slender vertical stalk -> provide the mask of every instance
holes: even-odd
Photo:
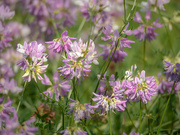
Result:
[[[26,80],[24,86],[20,100],[18,104],[17,111],[18,112],[20,106],[23,99],[23,97],[25,89],[27,82]]]
[[[112,134],[111,121],[111,110],[109,108],[109,123],[110,135],[112,135]]]
[[[143,57],[144,69],[145,67],[145,62],[146,62],[145,58],[146,46],[146,38],[145,36],[143,43]],[[145,29],[145,34],[146,32],[146,27]]]
[[[135,129],[137,130],[137,129],[132,119],[131,118],[127,108],[126,107],[126,111],[131,122]]]
[[[64,116],[64,111],[62,111],[62,130],[64,130],[64,125],[65,121]]]
[[[148,134],[150,134],[150,125],[149,118],[147,115],[148,122]],[[147,108],[145,103],[146,115],[148,114],[148,112]]]
[[[80,35],[79,34],[81,31],[86,21],[86,17],[85,19],[84,17],[79,27],[77,32],[76,37]]]
[[[73,88],[74,96],[74,100],[78,100],[78,97],[76,89],[76,85],[75,82],[76,84],[75,78],[75,76],[72,81],[73,83]]]
[[[60,37],[58,30],[56,26],[55,21],[54,22],[51,18],[50,20],[51,22],[55,31],[56,35],[56,37]]]
[[[126,11],[125,4],[125,0],[123,0],[124,8],[124,20],[126,23]]]
[[[165,113],[167,109],[168,105],[172,95],[172,91],[173,92],[176,81],[175,80],[170,94],[170,95],[166,104],[166,106],[163,113],[160,123],[159,127],[158,128],[157,135],[158,135],[160,130],[163,119],[165,115]]]
[[[140,115],[139,124],[140,122],[139,127],[139,135],[141,134],[141,114],[142,116],[141,112],[142,114],[141,103],[141,99],[140,102]]]

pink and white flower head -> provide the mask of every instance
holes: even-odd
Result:
[[[126,100],[122,100],[117,96],[114,94],[113,94],[110,96],[105,96],[93,93],[96,97],[91,100],[95,101],[99,101],[98,102],[95,106],[91,106],[91,107],[101,111],[100,113],[102,114],[107,113],[109,113],[107,112],[111,110],[113,111],[117,110],[118,111],[124,111],[126,107],[126,102],[127,102]]]
[[[87,135],[87,132],[82,130],[82,129],[76,126],[77,127],[67,127],[64,131],[63,129],[60,133],[64,135]]]
[[[82,76],[87,76],[87,72],[88,72],[92,71],[90,69],[91,65],[88,65],[93,62],[94,64],[98,64],[97,59],[94,43],[95,42],[90,41],[88,47],[88,43],[85,43],[85,45],[81,39],[77,43],[76,41],[72,44],[71,45],[71,50],[68,55],[68,58],[67,58],[63,60],[64,65],[65,66],[57,68],[60,70],[61,75],[65,75],[63,76],[68,79],[72,79],[73,77],[80,78],[82,73]]]
[[[143,69],[140,74],[135,77],[133,81],[127,81],[126,83],[127,91],[126,89],[125,94],[129,96],[129,99],[133,101],[136,100],[138,103],[141,99],[142,102],[146,104],[149,100],[151,100],[153,96],[155,96],[157,92],[157,85],[155,80],[153,76],[147,77],[145,77],[145,72]]]
[[[37,41],[33,41],[29,43],[25,41],[24,44],[25,45],[18,44],[17,47],[17,51],[21,53],[21,55],[22,53],[25,59],[28,58],[32,59],[32,61],[38,60],[42,60],[42,58],[44,62],[47,61],[47,55],[43,52],[45,52],[45,46],[41,44],[38,44]]]
[[[179,81],[180,79],[180,63],[179,62],[173,63],[172,63],[168,61],[164,61],[164,65],[165,69],[164,67],[165,71],[166,77],[168,81]]]
[[[25,67],[25,74],[22,76],[25,82],[27,80],[29,83],[31,80],[31,76],[37,83],[36,76],[37,76],[39,80],[42,80],[43,79],[41,75],[40,74],[44,73],[46,68],[49,66],[47,65],[43,65],[44,60],[43,62],[43,60],[38,61],[40,60],[35,59],[33,63],[33,61],[29,62],[27,61],[29,60],[24,59],[26,69]]]
[[[90,114],[94,114],[94,112],[90,105],[91,104],[84,103],[86,104],[82,104],[78,101],[76,101],[71,99],[69,99],[73,102],[69,104],[69,105],[71,109],[68,113],[72,113],[73,111],[74,115],[74,119],[78,121],[82,119],[86,119],[84,120],[89,119],[91,118],[91,116]]]
[[[54,41],[51,41],[45,42],[50,45],[48,48],[53,50],[54,52],[59,53],[65,51],[67,53],[69,53],[70,47],[70,46],[72,43],[71,39],[76,39],[68,36],[67,37],[67,33],[69,32],[65,31],[61,34],[61,37],[53,40]]]
[[[1,51],[5,48],[12,46],[11,45],[9,42],[13,40],[11,34],[12,33],[10,33],[8,28],[4,26],[3,25],[0,20],[0,51]]]
[[[10,11],[9,7],[4,5],[1,5],[0,8],[0,20],[4,21],[5,20],[13,17],[15,13],[14,11]]]
[[[134,21],[141,24],[140,25],[137,29],[136,29],[128,33],[130,35],[132,34],[133,35],[141,41],[144,41],[146,39],[149,41],[153,40],[154,39],[155,39],[158,34],[158,32],[157,34],[154,30],[158,28],[161,28],[163,25],[159,23],[158,22],[159,19],[155,19],[157,20],[153,22],[154,23],[149,24],[149,20],[151,19],[151,12],[149,9],[146,13],[145,18],[146,22],[143,22],[143,21],[140,14],[137,11],[134,18]]]
[[[98,53],[95,50],[95,45],[93,41],[91,39],[88,44],[88,42],[84,43],[83,42],[80,38],[78,42],[75,41],[72,45],[71,43],[71,52],[69,53],[69,57],[72,58],[79,59],[77,58],[82,58],[84,57],[86,61],[91,62],[93,62],[95,64],[99,64],[97,60],[96,54]],[[89,47],[88,45],[89,43]]]
[[[59,101],[59,97],[67,96],[67,91],[68,93],[71,87],[72,86],[68,84],[68,81],[64,81],[64,82],[60,80],[59,75],[58,71],[57,73],[56,71],[53,76],[53,82],[51,82],[49,78],[44,74],[44,79],[40,82],[42,82],[42,84],[51,86],[45,91],[43,93],[51,98],[53,98],[54,93],[55,95],[55,100]],[[46,97],[45,98],[46,100]]]
[[[165,11],[164,4],[166,4],[170,2],[170,0],[148,0],[145,2],[146,1],[141,2],[141,5],[144,7],[140,10],[142,11],[146,11],[151,9],[151,7],[154,7],[154,11],[157,11],[157,7],[158,8],[163,11]]]
[[[23,70],[25,70],[25,74],[22,76],[24,80],[28,80],[29,83],[31,80],[31,76],[36,82],[36,75],[40,81],[41,80],[43,79],[40,74],[44,73],[46,68],[49,66],[47,65],[42,64],[47,61],[47,55],[43,52],[45,51],[45,47],[41,44],[39,44],[35,41],[34,41],[30,43],[24,42],[24,46],[23,46],[20,44],[18,44],[17,49],[18,52],[22,53],[24,57],[22,61],[17,64],[22,67],[20,68]]]
[[[100,81],[99,94],[93,93],[96,97],[91,100],[95,101],[99,101],[98,102],[95,106],[92,106],[92,108],[96,108],[97,110],[101,110],[101,114],[106,113],[108,113],[109,110],[118,111],[124,111],[126,107],[126,101],[127,103],[126,95],[124,94],[126,87],[125,88],[125,83],[123,80],[122,84],[119,79],[115,80],[116,79],[114,75],[111,75],[110,78],[104,76],[104,78]]]
[[[22,91],[22,88],[21,88],[17,86],[17,82],[13,79],[10,80],[6,79],[1,79],[0,77],[0,93],[3,94],[8,94],[10,90],[11,93],[18,93]]]
[[[111,77],[107,79],[106,76],[106,72],[103,77],[100,81],[99,84],[100,84],[98,88],[98,90],[99,90],[97,94],[102,95],[104,95],[106,93],[107,94],[112,93],[112,87],[110,86],[111,82],[114,82],[115,80],[115,76],[113,75],[109,76]],[[99,80],[100,77],[100,74],[97,76]]]
[[[172,89],[174,82],[175,81],[167,81],[166,77],[161,75],[163,74],[161,73],[158,74],[158,79],[159,83],[157,89],[158,93],[162,94],[166,92],[170,93]],[[180,91],[180,82],[176,82],[174,88],[173,92],[175,93],[179,93]]]
[[[144,134],[140,134],[135,132],[132,132],[128,135],[142,135]],[[123,134],[123,135],[127,135],[124,131]]]
[[[11,114],[15,111],[15,108],[11,106],[12,102],[9,98],[5,103],[3,103],[4,99],[4,97],[1,97],[0,100],[0,109],[1,107],[0,112],[0,125],[2,125],[2,121],[3,122],[7,119],[9,119]]]
[[[108,57],[111,51],[111,50],[116,48],[116,44],[118,47],[118,49],[114,52],[114,56],[113,56],[112,60],[116,62],[122,61],[125,59],[123,58],[127,56],[127,54],[124,50],[124,48],[131,48],[130,43],[134,43],[134,41],[130,40],[129,40],[126,38],[121,37],[119,34],[118,30],[113,31],[111,25],[107,25],[109,26],[104,27],[102,31],[103,32],[105,36],[100,38],[103,39],[101,40],[107,41],[111,39],[113,41],[109,42],[108,41],[108,45],[99,45],[104,48],[104,50],[103,48],[104,52],[100,54],[103,55],[103,59],[106,60]],[[131,31],[127,29],[129,25],[129,23],[122,32],[121,34],[123,33],[127,35],[131,34]],[[112,57],[113,53],[112,53],[110,57]]]

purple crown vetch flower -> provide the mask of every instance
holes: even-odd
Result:
[[[167,78],[161,75],[163,74],[159,73],[158,75],[158,79],[159,83],[157,89],[157,91],[161,94],[165,93],[167,91],[169,94],[171,92],[174,82],[175,81],[169,81],[166,79]],[[180,82],[176,82],[173,90],[174,93],[180,93]]]
[[[180,79],[180,63],[176,62],[178,63],[174,63],[176,64],[166,61],[164,61],[164,65],[165,69],[164,67],[165,71],[166,77],[168,81],[179,81]]]
[[[77,127],[67,127],[66,129],[61,131],[60,133],[62,133],[64,135],[87,135],[87,132],[82,130],[81,128]]]
[[[99,101],[98,102],[95,106],[91,106],[91,107],[96,109],[101,110],[101,114],[105,113],[109,113],[107,112],[111,110],[113,111],[117,110],[118,111],[124,111],[126,107],[126,103],[127,101],[125,100],[121,100],[119,97],[114,94],[113,94],[110,96],[105,96],[93,93],[96,97],[91,100],[95,101]]]
[[[31,76],[37,83],[36,76],[37,76],[39,80],[42,80],[43,79],[41,75],[39,74],[45,73],[45,69],[49,66],[47,65],[43,65],[44,60],[43,62],[43,60],[38,61],[36,58],[34,62],[29,63],[28,60],[24,59],[25,63],[26,67],[27,66],[25,70],[25,74],[22,76],[25,82],[27,80],[29,83],[31,80]]]
[[[67,33],[69,32],[65,31],[61,34],[61,37],[53,40],[54,41],[49,41],[45,43],[49,44],[51,45],[47,48],[52,49],[54,50],[52,51],[59,53],[65,51],[67,53],[69,53],[70,47],[70,46],[72,43],[71,39],[76,39],[68,36],[67,37]]]
[[[10,11],[9,7],[4,5],[1,5],[0,8],[0,20],[4,21],[5,20],[13,17],[15,13],[14,11]]]
[[[149,41],[153,40],[154,39],[155,39],[158,34],[154,31],[157,28],[161,28],[162,26],[162,24],[158,23],[158,20],[160,19],[156,19],[156,21],[152,22],[154,23],[149,24],[149,20],[151,19],[151,13],[149,9],[146,13],[145,18],[146,22],[143,22],[143,21],[140,14],[137,11],[134,18],[134,20],[135,22],[140,23],[139,27],[136,29],[128,33],[130,35],[132,34],[133,35],[141,41],[144,41],[145,39],[145,38]]]
[[[47,61],[47,55],[43,52],[45,51],[45,47],[41,44],[39,44],[35,41],[34,41],[30,43],[24,42],[24,46],[23,46],[20,44],[18,44],[17,51],[23,54],[24,57],[22,61],[17,64],[22,67],[20,68],[23,70],[25,70],[25,74],[22,76],[24,80],[28,80],[30,82],[31,80],[31,76],[36,82],[36,75],[40,81],[41,80],[43,79],[40,74],[44,73],[46,68],[49,66],[47,65],[42,64],[46,61]]]
[[[134,43],[134,41],[130,40],[129,40],[126,38],[121,37],[119,34],[118,30],[113,31],[111,25],[107,25],[109,26],[104,27],[102,31],[103,32],[105,36],[100,38],[103,39],[101,40],[107,41],[111,39],[113,41],[109,42],[108,41],[108,45],[99,45],[104,48],[103,50],[104,52],[100,55],[103,55],[103,59],[106,60],[108,57],[112,49],[116,49],[115,48],[117,44],[118,48],[115,52],[113,57],[112,60],[116,62],[121,61],[122,61],[125,59],[123,58],[127,56],[127,54],[124,50],[124,48],[131,48],[130,43]],[[129,25],[129,23],[122,32],[123,33],[127,35],[131,34],[129,30],[127,30],[127,29]],[[111,58],[113,54],[112,52],[111,56]],[[118,41],[119,39],[119,43]]]
[[[11,36],[11,33],[10,33],[8,28],[5,26],[3,26],[3,25],[0,20],[0,50],[1,52],[4,48],[12,46],[11,45],[9,42],[13,40]]]
[[[33,41],[29,43],[25,41],[24,44],[25,45],[18,44],[17,47],[17,51],[21,53],[25,59],[27,58],[31,58],[33,62],[34,61],[36,60],[34,59],[41,60],[43,59],[44,62],[47,61],[47,55],[44,53],[45,51],[46,50],[44,45],[40,44],[36,41]]]
[[[15,108],[11,106],[12,102],[12,101],[8,99],[5,104],[4,102],[3,104],[4,98],[5,97],[1,97],[0,100],[0,124],[1,126],[3,121],[4,123],[6,119],[9,119],[11,112],[12,114],[15,110]]]
[[[127,81],[126,83],[127,91],[126,89],[125,94],[129,96],[129,99],[133,101],[136,100],[137,102],[141,100],[144,103],[148,103],[146,102],[152,99],[152,96],[155,96],[157,92],[157,85],[155,80],[153,76],[149,77],[145,77],[145,71],[143,71],[145,70],[141,71],[141,73],[136,76],[135,77],[133,81]]]
[[[97,93],[93,93],[96,97],[91,100],[95,101],[99,101],[98,102],[95,106],[92,106],[92,108],[96,108],[97,110],[101,110],[101,114],[106,113],[108,113],[109,110],[115,111],[124,111],[126,107],[126,103],[127,101],[125,93],[124,95],[125,89],[124,84],[126,83],[122,82],[122,84],[119,79],[115,80],[115,76],[113,75],[110,76],[110,78],[106,78],[106,73],[100,82],[100,87],[98,89],[99,91],[97,95]]]
[[[144,134],[140,134],[135,132],[132,132],[128,135],[142,135]],[[123,134],[123,135],[127,135],[124,131]]]
[[[163,11],[165,11],[164,4],[166,4],[170,2],[170,0],[148,0],[145,2],[146,1],[141,2],[141,5],[144,7],[140,10],[142,11],[146,11],[151,9],[151,7],[153,7],[155,12],[157,11],[157,7],[158,8]]]
[[[58,68],[60,71],[61,75],[65,75],[63,76],[68,79],[72,79],[73,77],[80,78],[82,73],[82,76],[87,76],[87,72],[88,72],[92,71],[90,69],[91,65],[89,65],[93,62],[94,64],[98,64],[95,48],[94,42],[91,39],[89,43],[83,43],[83,42],[80,38],[79,42],[76,42],[76,41],[69,47],[71,47],[71,51],[69,51],[68,58],[66,58],[63,60],[64,66]]]
[[[69,105],[71,109],[68,113],[72,113],[73,111],[74,115],[74,119],[78,121],[82,119],[90,119],[91,118],[90,114],[94,114],[94,112],[90,105],[91,104],[84,103],[86,104],[82,104],[78,101],[76,101],[71,99],[69,99],[73,102],[69,104]]]
[[[13,93],[18,93],[22,91],[22,88],[17,87],[17,83],[14,79],[8,80],[9,79],[5,79],[1,78],[3,79],[0,78],[0,93],[3,94],[8,94],[9,91]]]
[[[59,77],[59,73],[57,72],[55,72],[53,76],[53,83],[50,81],[48,77],[44,74],[44,79],[42,80],[42,84],[46,85],[50,85],[50,86],[47,90],[43,92],[45,95],[50,96],[50,98],[53,98],[54,93],[55,95],[55,100],[59,101],[59,97],[66,96],[67,96],[67,91],[68,93],[71,87],[72,86],[68,84],[68,81],[66,81],[62,82]],[[45,98],[46,100],[46,97]]]

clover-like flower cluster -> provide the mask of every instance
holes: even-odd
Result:
[[[145,23],[142,19],[141,16],[137,11],[134,18],[134,21],[140,24],[138,28],[128,33],[129,35],[133,35],[138,39],[141,41],[144,41],[146,38],[149,42],[150,41],[152,40],[157,38],[155,37],[159,34],[154,31],[154,30],[158,28],[161,28],[163,25],[160,23],[158,23],[159,18],[154,21],[153,23],[149,24],[149,20],[151,19],[151,12],[149,9],[146,13],[145,18]]]
[[[130,43],[135,43],[134,41],[130,40],[128,40],[128,39],[121,36],[122,33],[124,34],[128,35],[130,31],[131,30],[127,30],[127,29],[129,25],[130,24],[128,24],[123,31],[123,32],[121,33],[120,34],[118,30],[113,31],[112,27],[113,26],[109,25],[103,28],[102,32],[103,32],[105,36],[100,38],[103,39],[101,40],[107,41],[111,39],[113,41],[109,42],[108,41],[108,45],[101,45],[99,46],[103,47],[103,51],[105,51],[100,55],[103,55],[103,59],[106,60],[108,57],[111,51],[112,50],[116,48],[117,48],[114,53],[114,57],[112,52],[110,58],[113,56],[112,61],[117,62],[123,61],[125,56],[129,55],[124,51],[124,48],[131,48]]]
[[[44,73],[46,68],[49,66],[47,65],[42,64],[47,61],[47,55],[43,52],[45,51],[45,47],[41,44],[39,44],[35,41],[34,41],[29,43],[25,42],[24,41],[24,46],[20,44],[17,45],[17,51],[23,54],[24,58],[17,64],[22,67],[20,68],[23,70],[25,70],[25,74],[22,76],[25,81],[28,80],[29,83],[31,80],[31,76],[36,82],[36,75],[40,81],[41,80],[43,79],[41,75],[40,74]]]
[[[71,40],[76,38],[71,38],[68,36],[67,35],[67,31],[64,31],[61,35],[61,37],[52,41],[46,43],[50,44],[49,48],[54,50],[54,51],[58,53],[59,52],[65,53],[64,60],[63,59],[64,66],[59,67],[58,70],[59,70],[61,74],[60,75],[67,79],[71,79],[74,77],[78,78],[79,80],[82,75],[82,77],[87,76],[87,72],[90,72],[91,63],[98,64],[95,48],[95,45],[93,41],[91,39],[89,42],[83,43],[83,42],[80,38],[78,42],[74,41],[73,43]]]

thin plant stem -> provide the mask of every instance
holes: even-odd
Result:
[[[126,11],[125,4],[125,0],[123,0],[124,8],[124,20],[126,23]]]
[[[166,106],[163,113],[160,123],[157,133],[157,135],[158,135],[161,127],[162,122],[166,112],[168,105],[172,95],[172,91],[173,92],[176,81],[174,81],[172,89],[170,95],[166,104]]]
[[[109,110],[109,123],[110,135],[112,135],[112,131],[111,124],[111,110]]]
[[[75,109],[74,108],[71,120],[71,124],[70,124],[72,128],[74,119],[74,113]]]
[[[84,17],[79,27],[77,32],[76,37],[80,35],[79,34],[81,31],[86,21],[86,17],[85,19]]]
[[[148,132],[150,135],[150,125],[148,116],[147,116],[148,126]],[[148,114],[148,111],[146,105],[145,103],[146,115]]]
[[[141,114],[142,116],[141,112],[142,114],[141,103],[141,99],[140,102],[140,115],[139,124],[140,122],[139,127],[139,134],[141,134]]]
[[[146,38],[145,36],[143,43],[143,57],[144,69],[145,67],[145,62],[146,62],[145,58],[146,46]],[[146,27],[145,29],[145,34],[146,32]]]
[[[137,129],[132,119],[131,118],[131,117],[127,108],[126,107],[126,111],[131,122],[135,129],[137,130]]]
[[[51,18],[50,20],[51,22],[55,31],[56,35],[56,36],[60,37],[59,33],[56,26],[55,21],[54,22]]]
[[[64,116],[64,111],[62,111],[62,130],[64,130],[64,125],[65,121]]]
[[[17,107],[17,113],[19,110],[19,108],[23,99],[23,97],[25,89],[27,82],[26,80],[24,86],[20,100]]]
[[[76,89],[76,85],[75,76],[72,81],[73,82],[73,86],[74,98],[76,100],[78,100],[78,97]]]

